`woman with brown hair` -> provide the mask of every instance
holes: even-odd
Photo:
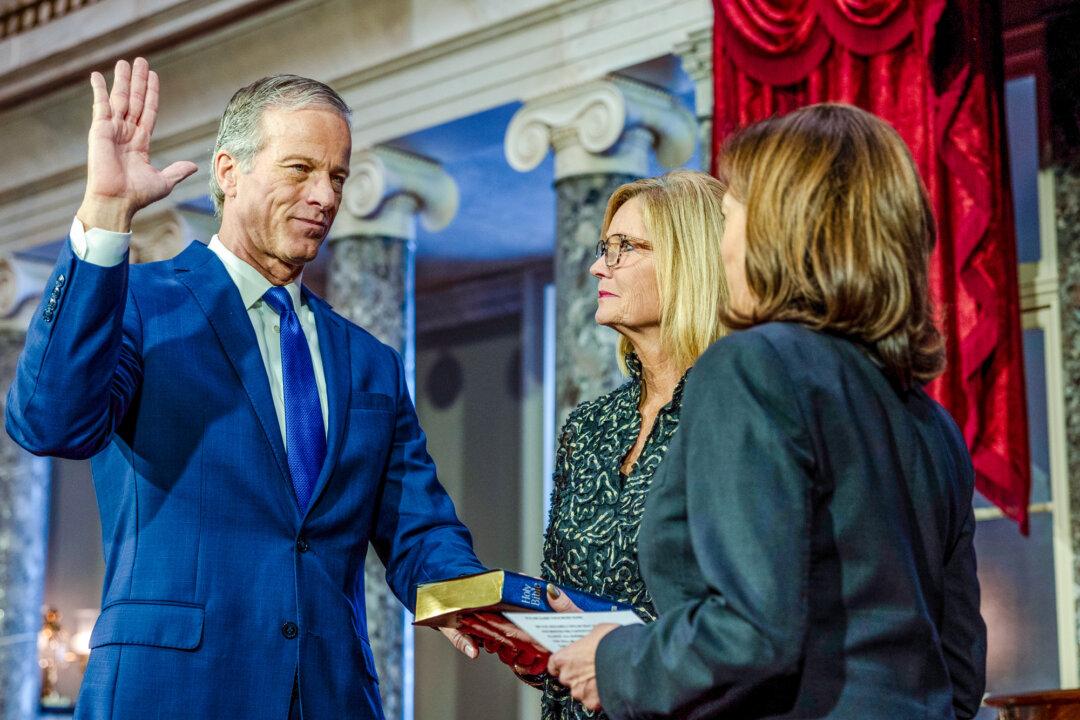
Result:
[[[927,276],[936,231],[924,188],[902,139],[885,122],[849,105],[816,105],[750,127],[728,140],[719,157],[720,178],[727,186],[722,253],[732,299],[725,321],[739,331],[719,341],[700,358],[686,387],[681,429],[654,481],[642,520],[639,560],[659,618],[647,627],[603,627],[551,657],[548,670],[590,709],[602,708],[613,718],[701,717],[776,718],[970,718],[977,712],[984,684],[985,641],[973,547],[973,471],[962,436],[949,416],[922,388],[943,367],[942,339],[934,327]]]

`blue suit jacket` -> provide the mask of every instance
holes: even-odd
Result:
[[[77,718],[171,718],[286,719],[295,675],[299,682],[305,720],[382,716],[364,612],[364,559],[370,541],[386,566],[389,586],[412,609],[416,583],[484,570],[471,549],[471,539],[438,480],[406,388],[402,362],[395,352],[332,311],[323,300],[303,290],[315,316],[328,391],[328,453],[307,513],[298,511],[268,381],[249,316],[224,266],[203,244],[194,243],[172,261],[104,268],[77,260],[66,243],[48,286],[52,289],[31,324],[7,405],[7,432],[33,454],[90,459],[102,524],[105,561],[103,611],[91,637],[92,652],[78,703]]]

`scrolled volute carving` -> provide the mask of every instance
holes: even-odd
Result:
[[[437,163],[417,155],[384,146],[376,146],[355,153],[352,162],[352,173],[345,186],[342,202],[343,218],[340,214],[332,235],[355,234],[366,224],[379,221],[384,213],[405,211],[418,214],[425,228],[436,231],[446,227],[456,215],[459,201],[458,188],[452,177]],[[416,202],[407,203],[390,201],[405,196],[411,198]]]
[[[524,105],[511,119],[504,141],[504,150],[508,163],[516,170],[524,172],[534,169],[542,162],[550,147],[560,150],[556,134],[578,143],[591,153],[600,154],[612,148],[620,138],[625,127],[626,111],[624,95],[614,82],[603,80],[555,93]]]
[[[674,167],[685,163],[693,154],[697,140],[698,125],[695,116],[674,96],[658,88],[642,83],[621,79],[620,88],[627,98],[626,105],[629,113],[628,124],[634,127],[645,127],[653,132],[656,157],[664,167]]]
[[[542,162],[549,148],[554,148],[557,158],[556,178],[594,172],[644,172],[641,156],[631,142],[624,150],[622,142],[630,131],[644,128],[652,134],[654,148],[661,163],[669,167],[680,165],[692,156],[697,136],[697,122],[693,115],[673,96],[658,88],[619,76],[612,76],[560,91],[528,102],[511,119],[504,141],[504,150],[508,163],[518,171],[530,171]],[[625,163],[619,164],[619,158],[625,149]]]

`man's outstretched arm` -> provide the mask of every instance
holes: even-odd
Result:
[[[149,147],[158,107],[158,78],[141,57],[132,65],[119,60],[111,94],[102,75],[96,72],[90,77],[95,101],[88,145],[87,186],[70,239],[61,252],[40,307],[29,326],[25,346],[5,408],[8,433],[22,446],[34,453],[77,458],[90,457],[106,446],[141,382],[140,340],[137,308],[127,299],[126,237],[115,234],[129,232],[132,218],[140,209],[169,194],[176,184],[196,171],[193,162],[176,162],[159,172],[149,164]],[[95,233],[108,235],[109,252],[94,252]]]
[[[87,187],[77,217],[85,227],[129,233],[132,219],[139,210],[169,195],[177,184],[196,172],[197,166],[190,161],[178,161],[159,171],[150,164],[150,141],[157,118],[159,95],[159,79],[143,58],[136,58],[132,66],[122,59],[115,66],[113,89],[110,94],[104,77],[96,71],[90,75],[94,98],[93,117],[88,139]]]

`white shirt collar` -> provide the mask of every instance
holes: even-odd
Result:
[[[246,309],[250,309],[261,300],[263,295],[272,285],[258,270],[240,258],[219,240],[218,235],[214,234],[207,247],[218,256],[240,293]],[[300,309],[302,298],[300,287],[302,274],[292,282],[284,286],[291,298],[294,309]]]

